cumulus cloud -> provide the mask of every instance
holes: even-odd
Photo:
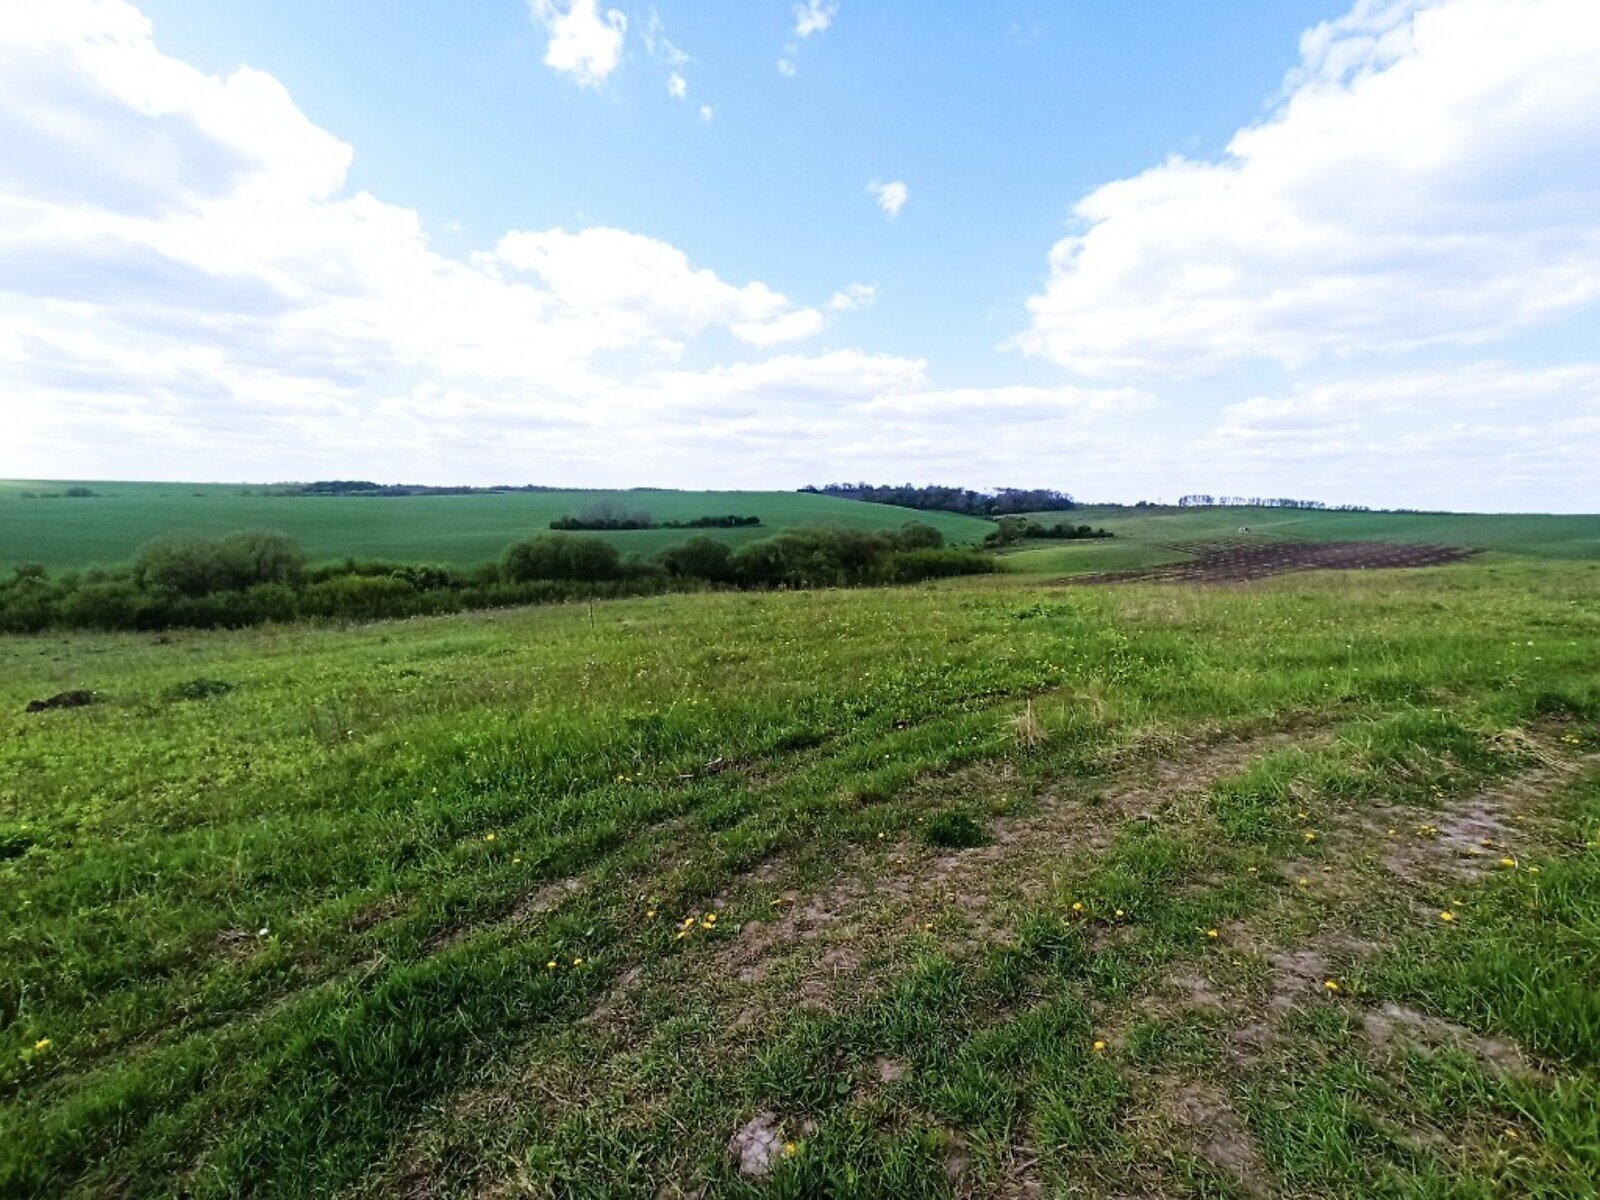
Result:
[[[1210,479],[1193,478],[1194,490],[1217,490],[1217,479],[1229,480],[1229,491],[1260,492],[1283,479],[1286,466],[1305,495],[1426,508],[1459,507],[1468,497],[1479,507],[1593,511],[1600,501],[1592,465],[1600,455],[1600,365],[1584,364],[1531,367],[1495,362],[1474,362],[1451,367],[1420,368],[1296,383],[1282,393],[1256,396],[1225,406],[1221,420],[1200,440],[1193,455]]]
[[[387,478],[704,484],[709,463],[730,483],[769,486],[845,472],[898,475],[909,447],[954,446],[970,468],[968,424],[981,420],[982,392],[940,392],[919,359],[842,349],[803,353],[793,349],[825,330],[830,315],[872,302],[873,288],[854,283],[822,306],[807,307],[760,281],[732,281],[662,240],[619,228],[512,230],[464,261],[435,251],[419,214],[346,186],[352,148],[308,120],[275,78],[246,68],[215,77],[160,53],[147,21],[127,3],[61,1],[0,27],[0,126],[30,153],[2,156],[0,214],[0,468],[21,475],[277,478],[361,474]],[[1035,396],[1052,448],[1081,443],[1089,409],[1064,392]],[[995,436],[994,456],[1017,447]]]
[[[715,111],[712,105],[700,105],[699,112],[700,119],[704,122],[709,123],[713,121],[715,117]]]
[[[798,37],[805,38],[815,34],[825,32],[830,26],[839,6],[836,0],[807,0],[793,6],[793,12],[795,20],[794,32]]]
[[[881,182],[874,179],[868,186],[868,190],[885,216],[892,220],[897,218],[907,202],[909,195],[908,186],[902,181]]]
[[[1600,142],[1600,26],[1591,0],[1362,0],[1348,14],[1307,31],[1279,102],[1264,119],[1237,132],[1218,161],[1173,158],[1138,175],[1096,188],[1073,209],[1079,228],[1051,248],[1046,287],[1029,300],[1030,324],[1011,344],[1090,376],[1203,374],[1257,359],[1299,368],[1321,357],[1482,344],[1573,311],[1600,296],[1600,163],[1592,149]]]
[[[571,79],[581,87],[599,87],[619,65],[628,23],[626,15],[618,9],[609,9],[602,15],[597,0],[528,0],[532,18],[545,29],[549,39],[544,61],[547,66]]]
[[[787,78],[793,78],[797,72],[796,64],[792,56],[792,52],[786,51],[785,55],[779,58],[776,63],[779,74]]]
[[[668,94],[675,99],[682,100],[687,98],[688,86],[686,79],[682,74],[675,72],[668,76],[667,87]]]
[[[852,283],[834,294],[830,299],[827,306],[830,311],[838,313],[869,307],[876,302],[877,294],[875,285]]]

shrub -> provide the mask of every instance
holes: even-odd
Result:
[[[665,550],[658,557],[668,573],[674,576],[703,579],[712,582],[728,583],[737,579],[733,551],[726,543],[702,535]]]
[[[149,542],[139,551],[134,564],[134,578],[141,586],[167,589],[192,598],[222,591],[240,590],[262,583],[297,583],[303,572],[305,556],[296,543],[280,533],[249,531],[230,534],[221,539],[165,538]]]
[[[942,549],[945,544],[944,535],[936,528],[924,522],[913,521],[904,523],[894,536],[896,548],[902,550],[915,550]]]
[[[501,565],[504,578],[513,582],[540,580],[601,581],[617,579],[623,575],[620,557],[615,547],[602,539],[540,535],[513,544],[505,551]]]

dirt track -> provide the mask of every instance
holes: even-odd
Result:
[[[1426,544],[1367,542],[1329,542],[1253,539],[1163,544],[1169,548],[1193,555],[1189,560],[1140,569],[1073,576],[1059,582],[1071,585],[1159,581],[1217,583],[1253,580],[1287,572],[1316,570],[1385,569],[1428,567],[1462,561],[1475,554],[1475,550]]]

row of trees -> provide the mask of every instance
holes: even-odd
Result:
[[[759,516],[715,515],[698,517],[687,520],[656,522],[648,511],[640,510],[628,512],[608,501],[600,501],[579,514],[560,517],[549,522],[549,529],[560,531],[611,531],[661,529],[736,528],[760,526]]]
[[[1178,507],[1260,507],[1317,510],[1366,512],[1371,510],[1366,505],[1343,505],[1331,506],[1321,501],[1300,499],[1226,496],[1215,496],[1208,494],[1189,494],[1179,498]]]
[[[1074,525],[1068,522],[1059,522],[1047,525],[1025,517],[1003,517],[998,522],[997,527],[984,538],[985,544],[991,546],[1008,546],[1032,539],[1059,540],[1095,540],[1112,538],[1114,534],[1103,528],[1094,528],[1087,524]]]
[[[733,550],[727,543],[699,535],[649,558],[623,557],[612,543],[599,538],[544,533],[512,544],[498,562],[471,569],[353,560],[310,566],[298,545],[280,533],[244,532],[217,539],[164,539],[145,545],[130,568],[66,573],[53,577],[42,566],[22,566],[0,584],[0,632],[35,632],[55,628],[153,630],[176,627],[236,627],[269,621],[391,618],[507,605],[648,594],[722,586],[753,588],[881,585],[994,570],[993,559],[974,550],[946,548],[937,529],[913,522],[894,534],[824,528],[790,531]]]
[[[837,483],[800,488],[801,492],[931,511],[944,511],[984,517],[1033,512],[1070,510],[1075,506],[1071,494],[1051,489],[1002,488],[989,492],[939,485],[873,485],[864,483]]]

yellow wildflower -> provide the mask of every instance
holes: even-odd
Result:
[[[33,1051],[41,1053],[49,1049],[52,1044],[52,1040],[48,1037],[42,1037],[35,1042]]]
[[[1073,912],[1078,913],[1082,913],[1084,910],[1084,905],[1080,902],[1074,902],[1071,907]]]
[[[1454,913],[1449,910],[1442,910],[1439,914],[1439,919],[1444,922],[1448,923],[1456,921]]]
[[[573,957],[573,966],[581,966],[584,961],[582,957]]]
[[[1504,867],[1513,868],[1517,865],[1514,859],[1508,856],[1500,858],[1500,864]]]
[[[557,968],[558,964],[556,960],[553,959],[546,962],[546,968],[549,970],[553,970]]]
[[[496,840],[496,835],[492,832],[485,835],[485,842],[492,842]]]
[[[1216,939],[1220,937],[1219,930],[1215,928],[1211,928],[1206,931],[1206,936],[1210,939]]]
[[[794,1141],[785,1142],[784,1149],[784,1153],[786,1157],[793,1157],[798,1151],[798,1146]]]
[[[1340,984],[1335,980],[1330,979],[1330,980],[1325,981],[1325,988],[1331,992],[1339,992],[1341,988]]]
[[[1096,1040],[1093,1044],[1093,1051],[1096,1053],[1103,1053],[1106,1048],[1106,1042],[1102,1040]]]

